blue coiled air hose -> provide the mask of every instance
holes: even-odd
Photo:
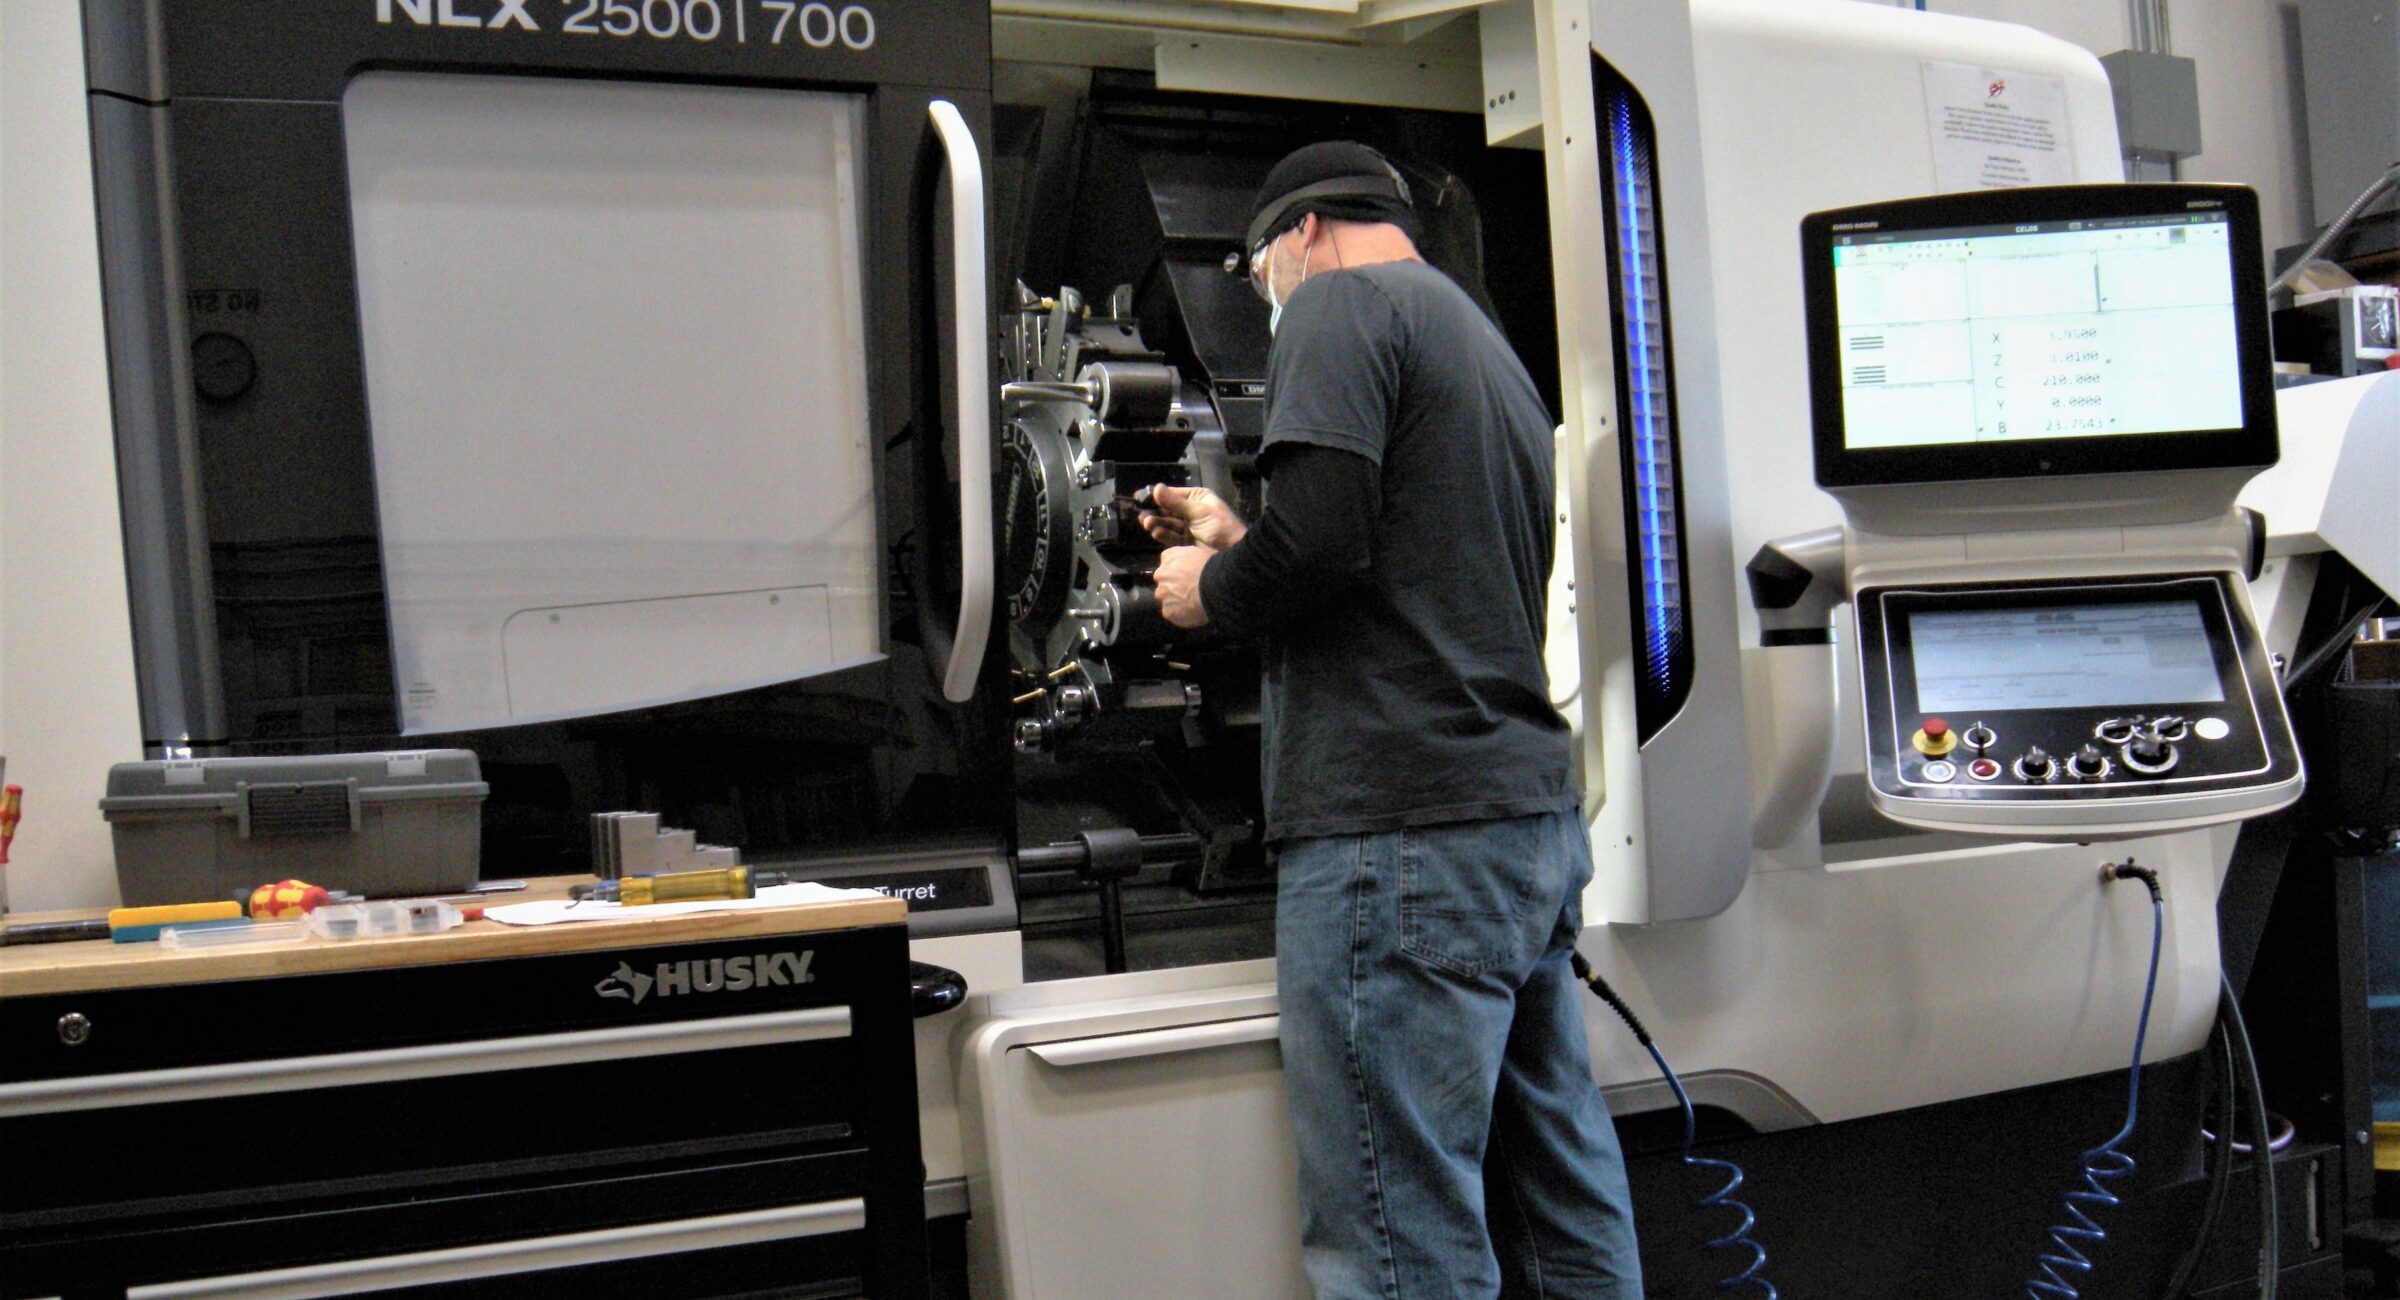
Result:
[[[1745,1269],[1714,1284],[1720,1292],[1752,1287],[1768,1300],[1780,1300],[1775,1286],[1761,1275],[1769,1258],[1766,1249],[1749,1235],[1757,1220],[1750,1208],[1733,1197],[1746,1180],[1743,1171],[1733,1162],[1694,1156],[1696,1125],[1695,1112],[1684,1085],[1646,1028],[1624,1000],[1596,973],[1579,951],[1570,955],[1574,974],[1619,1015],[1654,1061],[1676,1097],[1685,1127],[1680,1159],[1685,1167],[1724,1174],[1728,1181],[1714,1193],[1695,1202],[1695,1209],[1726,1209],[1739,1215],[1739,1225],[1731,1232],[1706,1243],[1707,1250],[1746,1249],[1752,1255]]]
[[[2124,1123],[2110,1139],[2079,1157],[2083,1186],[2065,1193],[2062,1202],[2067,1220],[2049,1230],[2053,1248],[2036,1257],[2041,1276],[2025,1283],[2026,1300],[2081,1300],[2081,1294],[2069,1280],[2070,1273],[2079,1279],[2093,1270],[2093,1262],[2080,1247],[2104,1242],[2107,1236],[2090,1211],[2122,1204],[2120,1199],[2104,1185],[2129,1175],[2136,1168],[2134,1158],[2120,1149],[2134,1132],[2138,1116],[2146,1030],[2153,1007],[2164,925],[2163,897],[2157,873],[2128,861],[2103,868],[2105,879],[2139,879],[2152,897],[2153,927],[2147,978],[2137,1027]]]

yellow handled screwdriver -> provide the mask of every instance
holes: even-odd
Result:
[[[630,907],[664,903],[748,898],[755,897],[757,890],[788,883],[788,872],[756,871],[746,866],[633,877],[572,887],[570,897],[578,901],[616,902]]]

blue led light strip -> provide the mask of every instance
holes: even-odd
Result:
[[[1623,373],[1628,386],[1637,555],[1643,627],[1642,676],[1649,688],[1665,694],[1673,689],[1674,651],[1686,634],[1683,579],[1681,575],[1661,280],[1658,273],[1655,189],[1635,123],[1631,95],[1620,93],[1611,98],[1608,124],[1615,183],[1613,187],[1626,353]]]

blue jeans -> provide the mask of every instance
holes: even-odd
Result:
[[[1579,898],[1593,868],[1581,819],[1567,812],[1286,842],[1280,864],[1277,949],[1282,1051],[1298,1154],[1305,1267],[1319,1300],[1423,1300],[1499,1296],[1573,1300],[1637,1300],[1642,1293],[1629,1190],[1614,1127],[1592,1075],[1569,952],[1581,928]]]

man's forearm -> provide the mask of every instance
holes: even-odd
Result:
[[[1328,600],[1364,580],[1372,568],[1373,537],[1380,496],[1378,466],[1356,453],[1306,444],[1280,447],[1272,478],[1275,501],[1238,544],[1210,559],[1200,577],[1201,603],[1210,625],[1234,637],[1249,637],[1275,630],[1323,608]]]

